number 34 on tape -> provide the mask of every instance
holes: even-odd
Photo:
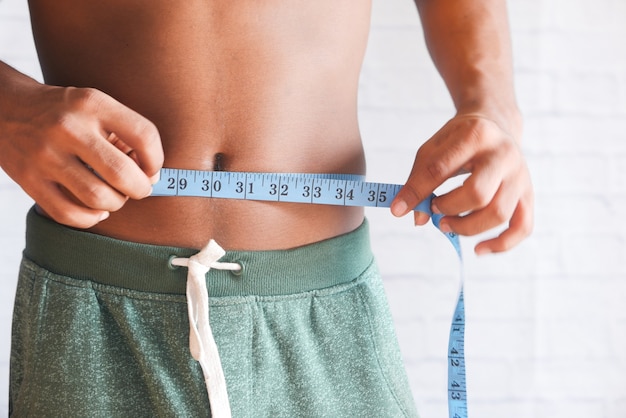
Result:
[[[276,173],[260,173],[188,170],[165,168],[160,173],[160,179],[153,187],[152,196],[186,196],[231,199],[351,206],[374,207],[389,207],[402,186],[395,184],[365,182],[363,176],[357,175],[332,174]],[[468,418],[467,406],[466,375],[464,346],[465,334],[465,315],[463,291],[463,272],[462,255],[459,237],[453,233],[444,233],[457,252],[461,267],[461,286],[450,330],[448,352],[448,402],[449,418]],[[428,213],[438,229],[441,215],[433,214],[430,208],[433,195],[418,205],[414,210]]]

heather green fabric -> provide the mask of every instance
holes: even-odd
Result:
[[[173,270],[167,267],[170,255],[190,256],[195,250],[133,244],[69,229],[42,218],[32,212],[28,215],[27,242],[16,294],[11,357],[10,414],[16,417],[210,417],[209,405],[200,367],[189,354],[187,309],[184,291],[186,269]],[[241,276],[213,270],[206,275],[210,297],[210,319],[225,373],[233,417],[412,417],[416,415],[381,281],[369,248],[367,223],[352,233],[288,251],[230,252],[221,260],[242,262],[245,270]]]

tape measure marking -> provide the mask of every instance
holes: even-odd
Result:
[[[390,207],[392,202],[402,187],[397,184],[366,182],[364,176],[345,174],[285,173],[269,173],[206,171],[163,168],[160,173],[160,180],[153,187],[152,196],[185,196],[232,199],[366,207]],[[450,329],[448,351],[448,409],[450,418],[468,418],[467,401],[465,355],[464,349],[465,329],[465,314],[463,290],[463,261],[459,237],[453,233],[444,233],[455,249],[461,265],[461,285]],[[430,215],[433,223],[438,229],[442,215],[433,214],[430,208],[433,195],[416,206],[414,210],[424,212]]]
[[[389,207],[402,186],[395,184],[364,182],[364,176],[344,174],[264,173],[184,170],[165,168],[161,170],[161,179],[153,187],[152,196],[187,196],[247,200],[301,203],[348,206],[371,207]],[[429,199],[419,204],[415,209],[431,214]]]
[[[458,299],[453,318],[450,331],[448,351],[448,396],[449,414],[450,418],[467,418],[467,413],[466,371],[465,366],[464,340],[465,336],[465,319],[463,289],[461,288]]]

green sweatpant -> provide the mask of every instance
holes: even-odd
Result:
[[[196,250],[130,243],[63,227],[30,211],[27,221],[27,241],[16,294],[11,351],[10,415],[14,417],[206,417],[211,415],[201,369],[189,353],[189,326],[185,293],[186,268],[172,269],[167,262],[171,256],[190,257]],[[243,274],[212,270],[206,275],[210,301],[210,321],[223,364],[233,417],[412,417],[417,416],[398,347],[384,292],[369,246],[367,223],[353,232],[314,244],[284,251],[227,252],[221,261],[239,262],[244,268]]]

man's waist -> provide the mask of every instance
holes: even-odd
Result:
[[[143,244],[121,240],[65,227],[45,218],[32,210],[28,213],[25,256],[34,263],[58,275],[93,281],[98,283],[144,291],[179,294],[184,294],[186,271],[173,269],[168,264],[171,257],[189,257],[198,251],[188,248]],[[220,296],[255,294],[290,294],[334,285],[355,279],[372,263],[373,257],[370,248],[367,222],[363,222],[355,230],[337,237],[312,244],[286,250],[264,251],[228,251],[221,261],[239,263],[244,267],[243,276],[235,276],[229,271],[210,271],[211,295]],[[270,280],[275,280],[273,285],[267,286]]]

